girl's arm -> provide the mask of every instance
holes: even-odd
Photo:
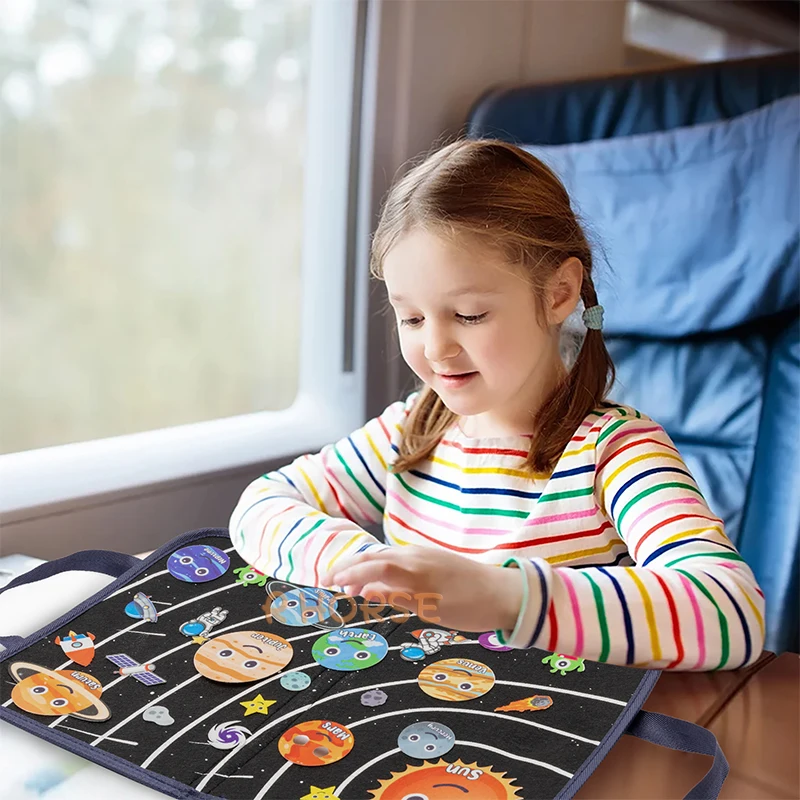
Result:
[[[258,478],[247,487],[232,514],[229,525],[232,541],[237,551],[251,566],[270,577],[318,587],[320,578],[338,559],[372,548],[388,547],[364,530],[363,526],[381,523],[384,509],[387,466],[393,459],[392,443],[398,441],[401,428],[413,401],[413,395],[408,401],[395,403],[356,432],[336,443],[325,447],[318,454],[300,456],[292,464]]]
[[[722,522],[712,514],[672,441],[662,427],[648,418],[616,414],[599,429],[596,440],[595,496],[626,544],[636,567],[552,568],[543,558],[516,564],[527,571],[531,611],[517,628],[514,647],[533,646],[597,661],[664,669],[693,670],[737,669],[755,661],[762,652],[764,635],[764,598],[751,571],[724,532]]]

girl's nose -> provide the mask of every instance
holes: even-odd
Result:
[[[445,326],[431,324],[427,327],[424,352],[427,360],[431,362],[438,362],[446,360],[455,356],[460,352],[460,347],[458,343],[449,333]]]

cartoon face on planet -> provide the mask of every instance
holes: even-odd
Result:
[[[283,638],[271,633],[255,631],[241,631],[218,636],[203,644],[195,653],[194,664],[198,672],[212,680],[227,683],[247,683],[265,678],[278,672],[291,661],[293,654],[292,645]]]
[[[221,577],[229,568],[230,560],[227,554],[218,548],[207,545],[191,545],[180,549],[171,554],[167,562],[167,569],[175,577],[185,582],[194,583],[207,582]]]
[[[338,629],[344,625],[344,621],[336,609],[334,594],[318,587],[298,587],[282,581],[270,581],[267,587],[268,596],[271,601],[268,612],[277,621],[289,626],[299,627],[312,625],[330,629]]]
[[[35,664],[23,662],[15,662],[10,665],[9,670],[13,678],[18,682],[11,691],[11,699],[17,707],[33,714],[51,716],[69,715],[86,720],[101,722],[111,717],[110,711],[100,699],[102,692],[102,685],[92,675],[74,670],[63,670],[53,671]]]
[[[329,720],[312,720],[295,724],[281,736],[278,742],[279,753],[287,760],[302,766],[323,766],[337,761],[343,758],[352,750],[354,742],[353,734],[345,727]]]
[[[425,693],[437,699],[456,702],[465,701],[482,696],[491,690],[495,681],[495,676],[491,668],[482,663],[465,659],[443,659],[423,668],[418,675],[418,685]]]
[[[388,651],[388,643],[382,635],[365,629],[357,628],[350,628],[340,631],[331,631],[318,638],[312,646],[312,657],[322,666],[335,671],[352,671],[364,669],[373,666],[383,660]]]
[[[516,793],[521,789],[514,785],[514,778],[508,779],[504,771],[496,771],[490,766],[479,766],[477,762],[470,764],[457,759],[450,765],[441,758],[436,764],[426,763],[420,766],[408,765],[403,773],[391,773],[391,778],[379,780],[380,786],[376,789],[370,789],[371,800],[517,800],[522,797]]]
[[[422,759],[436,758],[445,754],[451,750],[455,743],[455,735],[449,727],[435,722],[416,722],[406,727],[400,734],[398,738],[398,745],[401,751],[410,757]]]

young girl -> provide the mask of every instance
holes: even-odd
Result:
[[[245,491],[229,522],[233,544],[248,564],[277,579],[343,590],[353,596],[406,597],[391,604],[412,610],[423,595],[442,626],[463,631],[496,631],[499,640],[515,648],[536,647],[599,661],[653,668],[691,670],[736,669],[756,660],[762,650],[764,601],[753,574],[724,533],[663,427],[636,410],[604,401],[615,374],[601,334],[602,314],[592,282],[592,254],[560,180],[534,156],[503,142],[466,140],[445,146],[411,171],[390,190],[373,242],[372,272],[385,281],[397,321],[403,357],[422,382],[422,391],[394,404],[349,437],[254,481]],[[559,352],[561,326],[582,299],[586,334],[574,365],[568,370]],[[363,529],[382,522],[386,544]]]

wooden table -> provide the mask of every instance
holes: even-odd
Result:
[[[730,765],[730,772],[720,795],[723,800],[800,800],[800,655],[787,653],[778,657],[766,652],[758,662],[746,670],[710,673],[666,673],[661,676],[643,709],[672,715],[704,726],[715,734]],[[712,761],[709,757],[671,751],[629,736],[623,736],[576,795],[577,800],[670,800],[683,797],[704,775]]]

